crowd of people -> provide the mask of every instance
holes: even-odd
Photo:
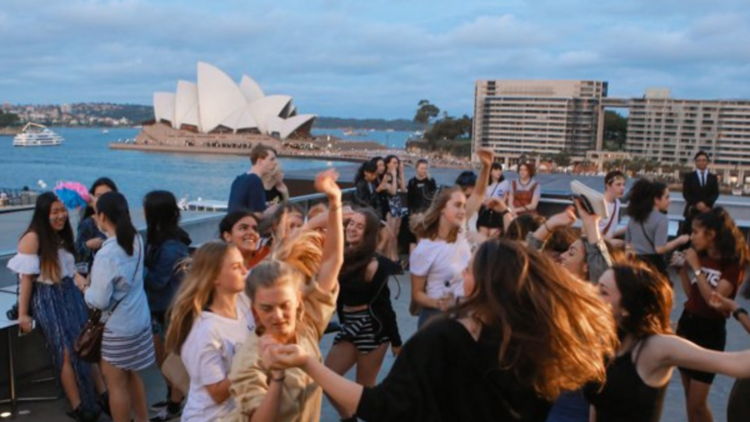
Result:
[[[173,193],[161,191],[148,192],[142,203],[147,225],[145,239],[133,226],[128,202],[110,178],[95,180],[75,237],[63,202],[52,191],[41,195],[9,268],[19,274],[19,330],[41,328],[74,420],[95,422],[103,411],[115,421],[319,421],[324,394],[344,421],[659,421],[668,382],[677,366],[685,389],[687,421],[713,421],[706,399],[716,372],[738,378],[728,405],[730,422],[749,420],[750,412],[743,398],[750,386],[750,351],[724,352],[727,318],[732,314],[750,333],[750,317],[735,301],[749,258],[746,241],[729,214],[715,205],[706,153],[696,155],[696,183],[680,235],[669,241],[667,216],[669,193],[664,185],[643,179],[634,184],[624,205],[626,175],[614,170],[604,177],[605,216],[592,213],[580,198],[560,213],[544,217],[539,209],[541,190],[531,163],[519,164],[519,180],[506,180],[492,152],[479,149],[480,173],[463,172],[453,186],[438,186],[429,175],[429,163],[423,159],[415,163],[416,175],[408,181],[398,156],[376,157],[362,164],[351,203],[345,203],[333,168],[316,175],[315,188],[326,200],[306,210],[290,202],[274,149],[258,144],[251,153],[252,168],[232,182],[228,214],[219,222],[216,239],[196,246],[180,225],[180,211]],[[402,339],[388,281],[408,268],[411,276],[411,312],[419,329],[411,338]],[[98,363],[83,360],[73,347],[88,318],[87,307],[103,311],[106,320]],[[140,370],[158,364],[168,386],[164,399],[149,406]],[[670,318],[674,297],[671,279],[678,280],[688,298],[674,334]],[[377,382],[388,349],[397,357],[391,369]],[[335,337],[329,353],[323,357],[319,342],[328,333]],[[354,380],[344,377],[355,367]]]

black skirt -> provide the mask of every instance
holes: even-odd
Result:
[[[494,229],[501,228],[503,227],[503,217],[501,214],[482,206],[479,211],[479,214],[477,222],[477,227],[486,227]]]

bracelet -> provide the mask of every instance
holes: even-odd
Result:
[[[748,316],[748,311],[745,309],[741,307],[740,307],[731,313],[734,318],[735,319],[739,321],[739,315],[742,314]]]
[[[274,382],[283,382],[285,379],[285,374],[278,378],[269,378]]]
[[[507,209],[501,212],[499,212],[499,215],[502,217],[509,213],[510,211]]]

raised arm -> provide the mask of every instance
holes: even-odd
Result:
[[[572,225],[577,219],[573,207],[568,207],[563,212],[556,214],[551,217],[534,232],[529,234],[527,237],[527,241],[529,245],[537,249],[541,250],[547,240],[556,229]]]
[[[318,277],[318,284],[323,291],[333,291],[338,281],[338,275],[343,263],[344,243],[342,208],[341,190],[336,182],[338,178],[338,172],[332,168],[318,174],[315,181],[315,187],[318,192],[324,193],[327,197],[329,202],[328,223],[320,270]]]
[[[494,153],[488,149],[483,148],[476,151],[482,165],[475,187],[470,197],[468,198],[466,206],[466,214],[465,219],[468,220],[478,211],[484,202],[492,163],[494,159]]]
[[[597,284],[602,274],[608,269],[612,267],[612,259],[610,255],[606,244],[602,238],[599,227],[599,216],[587,213],[585,209],[581,206],[580,200],[576,199],[574,202],[579,215],[582,221],[583,231],[587,240],[584,244],[589,271],[588,275],[591,282]]]
[[[659,355],[658,362],[663,366],[678,366],[699,371],[724,374],[734,378],[750,378],[750,349],[739,352],[719,352],[705,349],[683,338],[672,335],[657,336],[653,344],[649,344],[649,348]]]
[[[402,161],[400,165],[399,178],[399,187],[402,192],[406,192],[407,187],[406,186],[405,169],[404,164]]]

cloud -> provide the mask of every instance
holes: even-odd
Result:
[[[604,2],[577,0],[444,1],[438,6],[426,0],[359,2],[343,0],[268,2],[233,0],[223,2],[161,0],[81,1],[4,0],[0,18],[0,70],[0,100],[21,103],[100,101],[150,103],[154,90],[173,90],[178,79],[194,80],[197,60],[213,62],[238,80],[243,73],[251,74],[268,92],[292,94],[301,112],[356,117],[412,117],[418,100],[425,97],[454,114],[473,113],[474,82],[478,79],[583,78],[609,81],[612,95],[641,95],[647,86],[670,86],[677,97],[719,98],[750,94],[745,86],[750,49],[744,41],[750,36],[750,5],[738,0],[711,3],[699,0]]]

